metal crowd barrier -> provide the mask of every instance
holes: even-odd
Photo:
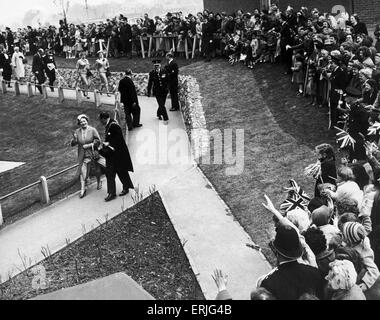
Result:
[[[140,42],[142,58],[146,59],[144,40],[148,40],[149,41],[148,45],[147,58],[151,58],[152,51],[153,47],[153,40],[156,39],[163,39],[163,40],[167,39],[171,41],[171,47],[174,53],[175,51],[176,53],[176,40],[178,40],[178,36],[166,35],[148,35],[146,36],[140,36]],[[201,44],[202,40],[196,36],[194,36],[193,39],[193,43],[191,55],[191,59],[195,59],[195,53],[197,42],[198,40],[199,47],[201,51]],[[190,55],[187,38],[185,38],[184,41],[185,51],[185,55],[186,59],[189,59]]]

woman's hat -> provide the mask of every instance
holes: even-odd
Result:
[[[89,121],[89,117],[85,114],[80,114],[77,118],[78,125],[83,117],[84,118],[88,121],[87,122]]]
[[[357,244],[361,241],[365,239],[366,235],[366,233],[365,229],[363,225],[357,222],[346,222],[343,226],[343,236],[345,240],[346,241],[350,244]]]
[[[280,225],[277,229],[275,239],[271,243],[274,250],[279,254],[285,258],[290,259],[297,259],[301,257],[303,253],[303,248],[299,239],[298,233],[293,227]]]
[[[160,65],[161,64],[161,60],[157,59],[156,59],[151,62],[155,65]]]

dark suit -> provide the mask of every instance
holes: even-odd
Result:
[[[39,53],[38,53],[33,56],[32,69],[32,73],[34,73],[37,79],[38,85],[36,85],[37,88],[42,95],[42,91],[41,84],[43,84],[46,80],[46,79],[44,71],[45,68],[43,59],[40,55]]]
[[[214,38],[214,34],[216,31],[215,25],[212,21],[208,21],[208,22],[203,24],[202,27],[202,53],[206,56],[206,60],[210,62],[212,55],[214,47],[214,41],[213,43]]]
[[[10,57],[8,54],[0,53],[0,68],[3,69],[2,75],[4,80],[9,82],[10,80],[11,82],[12,69]]]
[[[304,264],[301,264],[296,261],[282,264],[273,272],[271,273],[262,281],[261,286],[270,292],[279,300],[298,300],[302,294],[309,293],[314,295],[321,299],[323,298],[323,290],[325,281],[318,269]]]
[[[158,104],[157,117],[161,118],[162,116],[165,121],[169,120],[165,105],[168,92],[168,79],[166,71],[162,69],[158,72],[154,70],[149,73],[148,90],[148,96],[150,96],[153,88],[153,94],[156,98]]]
[[[120,80],[118,90],[121,95],[121,101],[124,106],[126,121],[128,129],[132,129],[140,124],[140,116],[141,110],[139,105],[138,98],[135,86],[131,78],[127,76]],[[133,120],[132,118],[133,115]]]
[[[129,175],[129,171],[133,172],[133,167],[128,148],[125,142],[121,128],[116,121],[111,119],[106,126],[105,133],[105,137],[104,141],[109,143],[110,147],[114,148],[114,152],[109,155],[105,155],[106,159],[106,166],[107,188],[108,194],[112,195],[116,195],[116,189],[115,178],[117,174],[123,186],[123,190],[133,189],[134,187]]]
[[[166,71],[168,76],[168,86],[171,98],[172,104],[172,108],[176,110],[178,110],[180,106],[179,107],[178,90],[178,71],[179,69],[177,63],[173,60],[171,60],[166,67]]]
[[[55,91],[54,90],[53,86],[56,79],[56,73],[55,71],[56,65],[54,57],[52,54],[48,54],[43,57],[45,71],[47,76],[49,80],[49,84],[51,91]],[[55,68],[50,70],[48,67],[48,64],[53,64]]]
[[[331,124],[330,128],[332,128],[337,125],[338,117],[337,107],[339,102],[340,96],[339,92],[336,90],[343,90],[346,88],[347,84],[347,80],[348,76],[346,72],[344,71],[339,67],[332,72],[330,77],[331,89],[329,99],[330,97],[330,120]]]
[[[127,23],[126,23],[120,27],[120,38],[122,49],[125,55],[129,57],[130,58],[132,58],[132,31],[131,26]]]

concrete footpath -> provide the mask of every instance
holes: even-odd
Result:
[[[228,274],[228,288],[234,299],[248,299],[258,277],[266,273],[271,269],[269,264],[259,252],[246,246],[247,242],[252,244],[252,240],[235,220],[209,182],[203,175],[191,158],[189,144],[180,112],[169,112],[169,126],[165,125],[155,117],[157,105],[154,98],[140,97],[143,127],[132,131],[128,136],[127,140],[135,170],[131,176],[140,198],[147,197],[152,190],[159,190],[169,216],[182,243],[206,299],[214,299],[217,293],[217,289],[211,276],[215,268],[220,268]],[[23,261],[34,264],[44,259],[40,249],[47,246],[52,254],[65,247],[68,240],[72,242],[107,219],[111,219],[134,204],[132,196],[136,198],[136,193],[132,191],[126,197],[120,197],[108,203],[103,201],[106,194],[106,184],[104,180],[103,190],[99,191],[91,185],[85,198],[79,200],[78,193],[67,198],[0,230],[0,273],[2,282],[23,270]],[[117,191],[121,192],[121,185],[117,178]]]

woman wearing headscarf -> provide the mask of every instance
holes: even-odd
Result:
[[[331,300],[367,300],[364,294],[360,288],[356,283],[357,277],[357,273],[352,262],[348,260],[336,260],[330,263],[330,270],[326,278],[328,282],[328,288],[332,294]]]
[[[105,159],[98,154],[97,149],[100,144],[101,140],[98,132],[95,128],[88,125],[89,118],[86,114],[82,114],[77,117],[77,122],[80,127],[73,132],[73,138],[71,142],[71,146],[78,146],[78,158],[79,168],[78,168],[81,186],[80,198],[83,198],[86,194],[86,185],[88,177],[93,175],[96,176],[97,182],[97,189],[100,190],[102,186],[100,178],[105,169]],[[90,170],[93,168],[93,172]]]

